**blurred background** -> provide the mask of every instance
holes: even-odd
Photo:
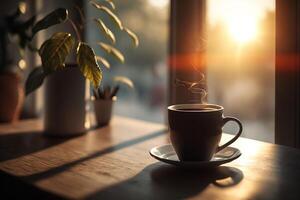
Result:
[[[225,115],[231,115],[241,119],[244,125],[244,136],[250,138],[271,142],[274,142],[274,126],[275,58],[275,0],[225,0],[207,0],[207,48],[208,62],[207,66],[208,96],[208,102],[223,105],[225,109]],[[109,74],[104,72],[105,82],[109,82],[111,77],[115,75],[125,75],[132,79],[135,85],[134,91],[124,87],[118,97],[118,101],[115,105],[115,114],[156,122],[164,123],[166,118],[168,69],[167,62],[170,0],[125,0],[116,1],[118,12],[125,24],[133,29],[140,38],[140,46],[136,49],[132,49],[129,42],[122,36],[118,42],[119,47],[127,56],[125,65],[121,65],[117,62],[110,60],[113,64]],[[89,23],[86,30],[87,38],[91,44],[103,39],[99,33],[98,28]],[[93,7],[85,5],[87,15],[93,15],[97,12]],[[225,132],[234,132],[235,126],[230,124],[225,127]]]
[[[131,28],[139,37],[140,43],[139,47],[135,49],[124,33],[119,33],[123,36],[118,35],[118,32],[114,25],[109,19],[105,22],[111,22],[110,26],[118,39],[117,44],[118,49],[126,56],[125,64],[121,64],[113,58],[109,60],[111,64],[110,70],[104,69],[104,85],[109,82],[113,76],[120,75],[129,77],[134,83],[136,89],[132,90],[122,87],[118,96],[118,100],[114,108],[115,113],[121,115],[156,122],[164,122],[165,118],[167,88],[167,68],[168,34],[169,0],[124,0],[115,2],[118,14],[123,21],[124,25]],[[97,26],[92,23],[87,24],[86,34],[87,40],[92,44],[100,40],[107,41],[107,39],[102,37]],[[87,0],[85,8],[86,8],[87,18],[94,16],[101,16],[97,10],[90,5]],[[99,55],[103,54],[100,48],[95,45],[95,50]],[[102,17],[106,18],[105,13]]]
[[[242,120],[244,127],[244,136],[270,142],[274,142],[275,91],[275,0],[266,0],[262,1],[256,0],[230,0],[226,1],[218,0],[209,0],[208,11],[208,54],[209,58],[208,65],[208,96],[209,102],[219,104],[225,106],[225,115],[232,115]],[[233,127],[229,126],[226,130],[231,133]]]
[[[243,136],[269,142],[274,142],[274,120],[275,102],[274,98],[275,84],[275,0],[207,0],[207,38],[203,38],[207,41],[207,72],[206,77],[208,84],[208,102],[223,105],[225,109],[225,114],[240,118],[244,125]],[[110,70],[103,68],[104,74],[104,85],[110,83],[115,75],[121,75],[129,77],[134,83],[135,89],[125,87],[121,88],[114,110],[115,114],[160,123],[165,123],[168,91],[168,65],[170,0],[115,0],[118,15],[123,19],[125,26],[130,27],[140,37],[140,45],[137,49],[133,48],[131,41],[124,35],[116,30],[109,19],[105,20],[110,27],[116,34],[117,46],[125,56],[125,64],[121,64],[114,59],[109,59],[111,66]],[[29,13],[37,12],[39,16],[49,12],[58,6],[71,6],[76,0],[67,0],[63,1],[55,0],[51,1],[41,0],[26,0],[29,6]],[[85,29],[85,35],[88,42],[92,45],[99,55],[104,53],[95,43],[101,41],[106,42],[107,39],[102,37],[98,27],[93,23],[87,23]],[[25,112],[29,116],[30,110],[36,110],[39,116],[43,109],[42,100],[43,96],[42,90],[26,99]],[[44,39],[49,37],[53,31],[63,28],[72,28],[60,25],[46,32],[42,32],[37,39],[35,46],[39,46]],[[94,7],[89,5],[88,1],[83,1],[83,7],[88,19],[94,16],[100,15]],[[25,56],[29,67],[40,65],[40,59],[29,54]],[[13,0],[1,9],[2,13],[12,12],[19,1]],[[230,124],[225,127],[226,132],[235,132],[235,126]],[[190,37],[187,32],[186,37]]]

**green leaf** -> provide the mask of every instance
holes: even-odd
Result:
[[[97,44],[99,44],[101,48],[105,50],[106,52],[111,54],[117,58],[117,59],[123,63],[125,62],[125,59],[122,53],[118,50],[110,45],[100,42]]]
[[[93,50],[88,44],[81,42],[80,42],[77,49],[77,64],[78,64],[81,71],[86,78],[91,81],[94,87],[97,88],[99,87],[102,80],[102,72],[96,60],[96,58],[95,54]]]
[[[64,22],[68,19],[68,10],[64,8],[58,8],[46,16],[35,24],[32,30],[32,38],[38,31],[46,29],[54,25]]]
[[[134,88],[134,84],[133,83],[129,78],[122,76],[115,76],[114,79],[115,82],[118,82],[126,85],[131,88]]]
[[[107,37],[111,40],[114,45],[116,41],[114,34],[113,33],[105,24],[101,19],[94,19],[94,20],[97,24],[100,29],[104,32]]]
[[[97,61],[102,63],[105,67],[109,69],[110,68],[110,64],[105,58],[98,56],[96,56],[96,59]]]
[[[75,41],[73,37],[72,37],[70,33],[60,32],[53,34],[53,36],[49,39],[44,42],[39,50],[39,54],[41,57],[43,67],[46,72],[50,71],[54,71],[60,68],[64,68],[64,63],[66,58],[69,54],[74,45]]]
[[[122,22],[121,21],[117,16],[117,15],[113,13],[110,9],[105,6],[104,6],[99,3],[94,1],[90,1],[91,4],[96,8],[102,11],[103,11],[108,14],[115,23],[120,29],[121,30],[123,30]]]
[[[38,67],[38,68],[33,69],[29,75],[26,81],[25,86],[25,91],[26,95],[27,95],[39,88],[42,84],[46,75],[44,72],[42,67]]]
[[[136,34],[132,31],[127,28],[124,28],[124,30],[131,38],[134,43],[135,47],[138,47],[139,45],[139,40]]]

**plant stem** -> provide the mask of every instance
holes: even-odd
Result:
[[[80,16],[82,26],[84,24],[86,20],[84,15],[82,9],[76,5],[74,7],[78,12]]]
[[[72,27],[76,34],[78,41],[81,42],[82,40],[81,41],[81,36],[79,31],[76,25],[73,21],[72,19],[71,21],[70,17],[68,20],[70,23]]]

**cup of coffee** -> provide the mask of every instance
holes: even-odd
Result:
[[[170,132],[170,139],[180,161],[209,161],[215,153],[223,149],[236,141],[241,134],[243,128],[241,123],[238,119],[231,117],[224,117],[223,112],[224,108],[221,106],[213,104],[176,104],[168,107],[168,117]],[[233,138],[222,146],[218,146],[221,139],[223,126],[230,121],[235,121],[239,127],[239,130]]]

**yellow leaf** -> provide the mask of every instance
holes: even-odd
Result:
[[[102,72],[96,60],[96,57],[94,52],[92,48],[88,45],[86,43],[80,42],[77,49],[77,64],[78,64],[81,71],[86,78],[90,80],[95,88],[97,88],[99,87],[102,80]]]
[[[102,11],[103,11],[108,14],[111,18],[116,24],[120,29],[121,30],[123,30],[122,22],[121,21],[117,16],[117,15],[113,13],[110,9],[105,6],[104,6],[99,3],[94,1],[90,1],[91,4],[96,8]]]
[[[122,76],[115,76],[114,79],[115,82],[119,82],[124,84],[131,88],[134,88],[134,84],[133,83],[129,78]]]
[[[72,49],[75,42],[74,38],[72,37],[70,33],[61,32],[57,32],[49,39],[45,41],[42,45],[39,50],[39,54],[41,57],[42,63],[43,69],[44,67],[45,72],[54,71],[58,69],[65,67],[64,63],[67,56],[68,56]]]
[[[101,19],[94,19],[94,20],[97,24],[98,26],[105,34],[112,42],[114,45],[116,41],[114,34],[112,32],[105,24]]]
[[[105,58],[98,56],[96,56],[96,59],[97,61],[102,63],[105,67],[109,69],[110,68],[110,64],[109,63]]]
[[[106,52],[111,54],[117,58],[117,59],[123,63],[125,62],[125,59],[122,53],[118,50],[110,45],[100,42],[97,44],[99,44],[101,48],[105,50]]]
[[[138,47],[139,43],[139,40],[136,34],[132,31],[127,28],[124,28],[124,31],[130,36],[134,43],[135,47]]]
[[[27,9],[27,6],[25,2],[21,1],[22,2],[19,2],[18,8],[20,12],[20,13],[25,14]]]

